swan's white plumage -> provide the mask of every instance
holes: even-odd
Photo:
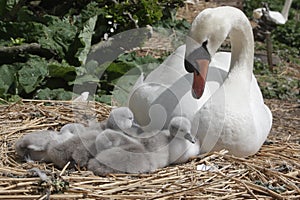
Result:
[[[211,67],[208,72],[207,83],[203,97],[199,100],[195,100],[192,96],[190,89],[192,81],[192,74],[187,73],[184,68],[185,45],[182,45],[173,53],[157,68],[150,73],[146,78],[140,77],[129,94],[128,106],[134,114],[135,120],[142,126],[145,131],[159,130],[168,128],[169,123],[172,117],[177,116],[185,116],[190,120],[192,120],[195,113],[205,102],[217,88],[221,85],[225,78],[229,68],[230,58],[230,54],[223,52],[218,53],[212,58]]]
[[[292,0],[286,0],[283,8],[281,12],[275,11],[269,11],[270,18],[271,17],[274,21],[275,23],[280,24],[285,24],[288,19],[289,10],[291,6],[292,2]],[[253,11],[253,17],[256,19],[260,19],[262,17],[263,13],[263,11],[266,11],[266,8],[258,8]]]
[[[230,70],[224,83],[209,99],[197,113],[194,118],[192,124],[192,134],[197,134],[201,147],[201,153],[217,150],[228,149],[231,154],[242,157],[255,154],[261,146],[269,133],[272,123],[272,115],[268,107],[264,104],[261,92],[254,76],[252,72],[253,68],[254,42],[251,26],[247,18],[240,10],[230,7],[221,7],[212,9],[206,9],[198,15],[192,25],[191,31],[189,36],[198,43],[187,42],[187,51],[195,48],[207,40],[207,49],[212,56],[229,34],[232,48]]]

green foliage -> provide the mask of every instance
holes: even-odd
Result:
[[[298,55],[300,55],[299,51],[300,47],[300,20],[296,21],[297,20],[288,20],[286,24],[282,26],[278,26],[273,32],[273,40],[280,42],[280,43],[288,45],[290,47],[298,49]]]
[[[299,11],[300,5],[300,1],[293,1],[289,13],[288,21],[283,25],[278,25],[272,32],[272,37],[275,42],[275,49],[278,42],[284,44],[288,47],[300,49],[300,21],[297,14]],[[262,7],[262,2],[267,2],[270,9],[271,10],[281,12],[282,9],[284,4],[284,1],[280,0],[268,0],[258,1],[244,0],[244,11],[248,17],[252,18],[252,14],[254,9]],[[300,55],[298,50],[298,56]]]
[[[300,1],[293,1],[291,8],[289,12],[289,19],[286,24],[282,25],[278,25],[272,32],[272,36],[273,52],[280,56],[281,60],[285,62],[300,65],[300,50],[300,22],[297,18],[297,13],[300,7]],[[269,71],[268,66],[260,61],[255,61],[254,66],[254,73],[255,73],[264,97],[268,98],[291,99],[299,99],[299,92],[300,84],[299,80],[295,77],[288,76],[283,74],[282,71],[284,66],[278,66],[273,72]],[[270,0],[258,1],[244,0],[244,10],[247,16],[251,18],[253,10],[257,8],[262,7],[262,2],[267,2],[271,10],[281,12],[285,1],[279,0]],[[262,50],[266,51],[266,46],[256,43],[256,50]]]
[[[104,66],[102,67],[107,68],[102,77],[101,82],[100,90],[103,97],[98,100],[110,104],[112,96],[117,102],[124,104],[127,100],[128,95],[130,90],[136,81],[142,73],[146,76],[162,62],[162,59],[157,59],[150,56],[145,56],[141,57],[137,56],[135,52],[124,54],[120,56],[112,63],[108,66]]]
[[[69,100],[72,96],[73,88],[78,87],[78,92],[97,90],[94,99],[110,103],[112,96],[119,102],[125,102],[129,91],[142,72],[146,75],[160,64],[164,58],[157,59],[150,56],[139,57],[134,53],[125,53],[121,50],[125,45],[129,49],[139,46],[145,37],[138,30],[130,32],[130,38],[124,38],[115,34],[131,29],[151,25],[155,31],[170,39],[175,48],[184,42],[190,24],[183,20],[175,20],[175,9],[182,4],[184,0],[144,0],[140,1],[134,0],[118,0],[114,1],[100,0],[59,1],[55,0],[28,1],[20,0],[0,0],[0,48],[5,50],[0,52],[0,98],[10,101],[16,101],[20,98],[57,99]],[[278,53],[281,57],[291,62],[299,64],[299,43],[300,39],[299,21],[291,20],[285,25],[279,27],[272,33],[273,39],[274,52]],[[256,62],[256,73],[265,97],[273,98],[297,98],[297,88],[299,88],[299,81],[282,77],[278,74],[267,71]],[[119,46],[106,47],[99,56],[104,61],[99,64],[91,62],[86,63],[88,54],[92,46],[101,41],[106,40],[105,36],[112,36],[116,39]],[[261,6],[261,2],[245,0],[245,9],[248,16],[252,16],[252,10]],[[281,10],[284,2],[280,0],[273,1],[267,0],[272,10]],[[294,1],[290,13],[290,19],[294,19],[297,10],[300,6],[298,1]],[[40,45],[40,49],[22,50],[24,46],[33,43]],[[106,58],[109,53],[123,54],[111,62]],[[20,49],[16,52],[8,52],[9,48]]]
[[[31,59],[17,72],[18,78],[18,82],[20,87],[19,92],[21,88],[26,93],[30,93],[36,89],[36,87],[42,84],[45,78],[48,74],[47,64],[44,60],[38,59]]]
[[[102,77],[98,77],[106,67],[102,65],[101,66],[85,65],[88,54],[93,44],[103,40],[104,34],[113,35],[132,28],[141,27],[158,22],[164,18],[169,18],[171,13],[174,13],[174,9],[183,3],[181,0],[163,1],[154,0],[148,1],[144,0],[139,2],[134,0],[130,1],[124,0],[112,1],[104,0],[72,1],[44,0],[36,2],[30,1],[25,3],[25,0],[0,0],[0,48],[7,47],[17,47],[20,49],[17,54],[9,51],[0,53],[1,62],[0,69],[0,97],[9,100],[16,100],[19,96],[23,98],[69,99],[72,90],[75,85],[84,85],[87,83],[96,84],[99,89],[98,94],[109,94],[118,78],[131,69],[140,61],[127,61],[122,57],[111,64]],[[30,44],[35,42],[41,46],[41,50],[23,50],[24,45]]]
[[[259,61],[255,61],[254,66],[254,72],[255,74],[261,90],[265,98],[271,98],[284,99],[295,100],[300,98],[299,90],[300,86],[300,80],[295,79],[297,78],[283,76],[277,71],[271,72],[266,64],[263,63]]]
[[[44,89],[42,89],[38,90],[35,96],[35,98],[40,99],[50,100],[54,100],[71,99],[72,97],[73,92],[66,91],[62,88],[56,89],[50,90],[52,89],[46,88]]]
[[[0,94],[4,94],[3,95],[7,94],[9,89],[15,81],[15,76],[17,72],[17,71],[14,67],[7,65],[3,65],[1,66],[0,67]],[[1,96],[4,97],[6,96]]]

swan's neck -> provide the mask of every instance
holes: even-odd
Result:
[[[292,0],[286,0],[283,8],[281,12],[281,13],[285,20],[287,20],[288,19],[289,11],[290,8],[292,3]]]
[[[246,81],[251,80],[253,68],[254,48],[254,41],[251,26],[248,20],[246,21],[241,21],[233,26],[229,34],[230,39],[231,43],[231,55],[230,74],[236,74],[239,76],[244,76],[239,78],[241,79],[245,77]]]

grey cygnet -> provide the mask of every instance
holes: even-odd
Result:
[[[57,166],[62,168],[67,162],[73,160],[80,166],[86,166],[88,161],[91,157],[95,156],[97,151],[96,150],[95,141],[98,135],[102,135],[103,129],[100,127],[104,127],[102,122],[98,123],[93,122],[87,127],[76,126],[75,132],[79,132],[79,134],[73,136],[73,137],[61,144],[55,145],[50,146],[48,153],[52,160]],[[119,130],[126,129],[131,127],[133,123],[133,115],[131,111],[126,107],[121,107],[112,110],[105,125],[105,128],[110,130],[111,129]],[[68,129],[75,128],[71,126],[71,128],[67,127]]]
[[[43,131],[38,131],[34,132],[24,135],[16,142],[15,147],[17,154],[24,158],[29,160],[40,161],[50,162],[51,160],[47,152],[49,145],[53,143],[59,143],[63,142],[71,137],[67,134],[59,134],[55,131],[45,130],[41,130]]]
[[[168,165],[172,162],[177,161],[184,154],[186,149],[180,149],[183,151],[174,151],[175,146],[177,145],[185,147],[187,143],[193,143],[195,142],[190,132],[189,120],[188,122],[186,118],[176,117],[171,120],[168,130],[161,131],[150,138],[146,138],[147,133],[143,133],[145,137],[140,139],[139,142],[124,142],[119,146],[106,149],[98,153],[95,158],[90,160],[88,164],[88,169],[92,171],[97,175],[105,175],[109,173],[139,173],[152,172],[157,169]],[[171,148],[169,147],[170,143],[173,144]]]
[[[195,140],[194,136],[191,133],[191,124],[190,122],[187,118],[179,116],[181,117],[175,117],[171,120],[169,128],[170,132],[170,137],[171,139],[169,145],[169,164],[175,164],[187,162],[190,157],[197,156],[200,152],[200,146],[199,142]]]

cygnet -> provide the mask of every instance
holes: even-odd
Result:
[[[98,153],[104,150],[112,147],[116,147],[129,144],[139,143],[133,136],[138,132],[132,129],[131,129],[133,125],[138,126],[134,123],[133,119],[134,120],[133,114],[129,108],[127,107],[121,107],[119,108],[113,109],[110,114],[107,121],[106,128],[102,133],[98,135],[95,142],[96,148]]]
[[[122,145],[112,147],[99,152],[95,158],[90,160],[88,164],[88,169],[92,171],[97,175],[105,175],[109,173],[139,173],[152,172],[157,169],[168,165],[172,163],[186,162],[190,156],[198,155],[199,145],[196,153],[187,149],[189,145],[195,142],[190,132],[190,121],[186,118],[180,117],[176,117],[171,120],[169,127],[169,130],[160,131],[154,135],[151,133],[142,133],[140,136],[139,142],[128,142],[119,143]],[[177,152],[176,145],[180,148]],[[120,137],[121,141],[125,137]],[[128,141],[126,137],[126,141]]]
[[[79,134],[78,134],[61,144],[55,145],[50,146],[48,152],[51,159],[57,166],[62,168],[67,162],[73,160],[80,166],[85,166],[90,158],[96,155],[96,146],[97,142],[96,137],[103,134],[103,123],[99,123],[91,122],[88,127],[75,126],[66,127],[66,131],[62,130],[60,132],[70,132],[73,134],[79,130]],[[131,127],[133,123],[133,115],[129,108],[125,107],[121,107],[112,110],[107,120],[105,127],[108,130],[114,129],[115,130],[124,130]],[[99,144],[102,144],[102,139],[99,138]],[[75,131],[71,132],[75,127]]]
[[[60,129],[59,135],[60,134],[69,135],[70,137],[82,133],[83,129],[85,128],[83,124],[77,123],[70,123],[65,125]]]
[[[169,126],[170,136],[171,139],[169,145],[169,163],[172,164],[184,163],[184,162],[188,161],[188,159],[199,154],[200,152],[200,146],[199,142],[194,140],[196,139],[191,134],[191,124],[190,122],[187,118],[179,116],[181,117],[176,117],[172,118],[172,119]]]
[[[15,147],[17,154],[29,161],[32,160],[37,161],[41,161],[50,162],[51,160],[47,154],[47,150],[50,144],[53,143],[60,143],[70,138],[70,134],[59,134],[55,131],[45,130],[41,130],[43,131],[38,131],[34,132],[24,135],[16,142]]]
[[[88,162],[88,170],[92,171],[96,175],[105,175],[111,173],[139,173],[152,172],[157,168],[153,168],[152,161],[155,159],[150,157],[146,152],[142,144],[138,143],[133,144],[129,144],[118,147],[113,147],[105,150],[98,153],[96,157],[92,159]]]
[[[73,160],[80,166],[86,166],[86,165],[88,161],[92,156],[96,155],[95,143],[95,139],[99,133],[101,133],[102,129],[101,131],[84,129],[84,133],[76,135],[75,135],[62,143],[57,144],[53,143],[49,145],[48,152],[48,154],[52,162],[56,165],[61,168],[65,166],[68,162]]]
[[[134,121],[134,116],[131,110],[127,107],[120,107],[112,110],[107,120],[106,128],[116,130],[126,131],[133,127],[135,128],[139,128],[139,124],[138,126]]]

